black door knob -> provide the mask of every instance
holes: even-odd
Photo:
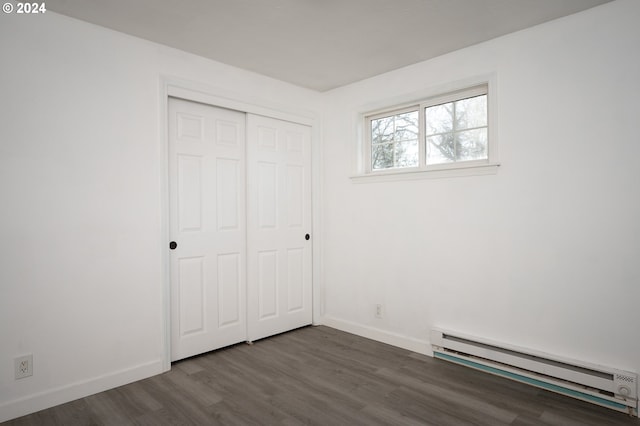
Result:
[[[308,234],[305,235],[305,240],[309,240],[310,239],[310,235]]]
[[[169,245],[169,247],[172,251],[173,250],[177,248],[177,243],[175,241],[171,241]]]

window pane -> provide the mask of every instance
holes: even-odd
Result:
[[[413,111],[406,113],[397,115],[395,125],[395,140],[397,141],[418,139],[419,119],[419,111]]]
[[[429,135],[450,132],[453,130],[453,103],[445,103],[447,104],[438,105],[426,108],[425,107],[426,129],[426,134]]]
[[[396,167],[414,167],[418,166],[419,159],[418,148],[418,140],[416,140],[401,142],[396,144]]]
[[[374,144],[388,142],[393,139],[394,125],[394,116],[371,120],[372,143]]]
[[[372,169],[382,169],[389,168],[393,167],[394,159],[394,143],[388,143],[386,144],[372,145]]]
[[[487,126],[487,95],[482,95],[476,97],[464,99],[456,102],[455,108],[456,122],[456,130]]]
[[[456,158],[453,133],[448,133],[446,134],[433,136],[426,138],[427,164],[438,164],[454,162]]]
[[[457,161],[463,161],[487,159],[487,129],[485,128],[470,130],[456,133],[456,139]]]

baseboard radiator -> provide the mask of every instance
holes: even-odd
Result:
[[[637,389],[638,375],[634,373],[549,355],[544,353],[517,347],[454,332],[435,329],[431,331],[431,342],[435,357],[562,394],[636,416],[638,416],[638,396]]]

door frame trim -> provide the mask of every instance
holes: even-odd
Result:
[[[321,115],[318,111],[304,110],[293,110],[289,107],[266,101],[247,97],[234,92],[170,76],[161,75],[159,79],[159,146],[158,151],[160,168],[159,172],[161,197],[160,203],[161,221],[161,269],[163,295],[162,306],[163,333],[161,338],[162,360],[162,371],[171,370],[171,299],[170,252],[164,245],[169,242],[170,234],[169,211],[169,179],[168,166],[169,162],[168,105],[170,97],[206,104],[216,107],[230,109],[249,114],[256,114],[309,126],[311,127],[311,159],[312,245],[312,320],[314,325],[320,324],[324,308],[322,301],[321,252],[321,216],[319,208],[321,204],[321,174],[322,167],[321,132]]]

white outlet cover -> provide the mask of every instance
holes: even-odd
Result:
[[[15,379],[20,379],[34,375],[33,374],[33,358],[32,354],[23,356],[14,359],[14,363]]]
[[[380,318],[380,320],[383,316],[383,305],[381,304],[376,304],[375,308],[375,312],[374,314],[376,318]]]

